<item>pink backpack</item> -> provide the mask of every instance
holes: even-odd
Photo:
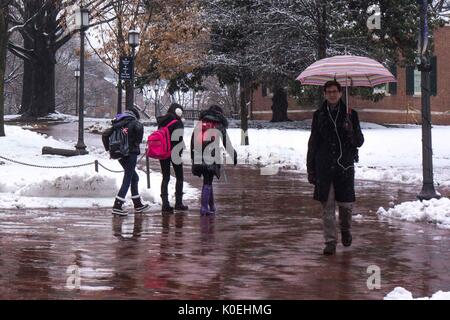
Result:
[[[154,132],[148,137],[147,144],[147,156],[154,159],[163,160],[171,158],[171,138],[169,130],[169,127],[176,123],[179,120],[173,120],[167,125],[161,128]]]

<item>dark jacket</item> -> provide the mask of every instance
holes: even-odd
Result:
[[[142,143],[144,131],[143,126],[136,118],[131,112],[126,111],[122,114],[118,114],[112,122],[112,127],[108,128],[102,135],[102,140],[106,151],[109,151],[109,138],[114,129],[115,128],[119,128],[126,127],[128,130],[128,138],[130,154],[140,155],[140,144]]]
[[[200,177],[205,174],[214,174],[219,180],[221,175],[220,173],[221,165],[223,162],[221,155],[218,155],[219,162],[214,161],[211,163],[206,162],[203,157],[205,150],[208,146],[212,148],[210,156],[214,158],[215,156],[215,149],[211,147],[213,143],[221,143],[213,139],[203,142],[201,150],[196,150],[196,148],[200,147],[195,144],[196,135],[201,134],[202,129],[201,127],[203,122],[211,122],[214,126],[214,128],[220,132],[222,143],[228,153],[233,157],[235,162],[237,161],[237,154],[232,145],[227,133],[228,123],[227,119],[221,113],[210,110],[206,110],[201,112],[199,120],[200,120],[193,132],[191,139],[191,149],[192,171],[193,174]],[[199,163],[201,159],[201,164]]]
[[[347,111],[345,103],[341,101],[338,108],[335,112],[330,112],[326,102],[314,114],[312,124],[311,134],[308,145],[307,164],[308,175],[315,181],[314,199],[323,202],[327,202],[331,183],[335,185],[336,202],[355,202],[354,177],[355,173],[354,164],[358,157],[358,148],[362,146],[364,142],[364,137],[361,130],[357,112],[352,110],[350,115],[347,115]],[[336,124],[339,140],[336,133],[336,129],[333,120],[337,119]],[[348,130],[344,128],[346,121],[348,124]],[[341,149],[340,145],[342,145],[342,155]]]
[[[173,150],[178,144],[182,143],[183,147],[183,149],[185,148],[184,143],[183,137],[184,131],[184,125],[181,119],[175,115],[171,113],[168,113],[167,115],[161,116],[157,118],[158,129],[167,125],[174,120],[177,120],[177,122],[168,128],[171,136],[172,138],[172,133],[176,130],[181,130],[179,139],[175,140],[171,140],[171,150]],[[180,155],[181,157],[182,150],[180,151]]]

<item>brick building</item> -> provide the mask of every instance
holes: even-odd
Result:
[[[350,106],[359,112],[361,121],[380,123],[421,123],[421,88],[420,73],[414,66],[403,68],[398,66],[391,70],[398,80],[397,84],[390,84],[385,86],[386,97],[376,103],[355,97],[350,97]],[[433,70],[431,74],[431,102],[432,120],[434,124],[450,125],[450,25],[438,29],[435,33],[435,48],[432,63]],[[253,92],[250,110],[250,118],[256,120],[270,120],[272,116],[272,94],[267,94],[261,87]],[[288,117],[293,120],[302,120],[312,118],[313,109],[303,106],[299,106],[293,98],[289,97]]]

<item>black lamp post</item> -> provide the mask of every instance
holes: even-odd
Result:
[[[430,78],[431,66],[428,45],[429,38],[428,31],[428,0],[418,0],[421,9],[420,22],[420,34],[419,51],[418,68],[421,72],[422,104],[422,142],[423,164],[423,185],[421,193],[417,197],[421,200],[429,200],[433,198],[441,198],[436,192],[434,187],[433,176],[432,142],[432,135],[431,131],[432,127],[431,117],[430,96],[430,91],[431,85]]]
[[[154,89],[155,97],[155,118],[158,117],[159,113],[158,111],[159,107],[158,105],[159,95],[160,83],[158,79],[157,82],[156,81]]]
[[[85,36],[85,32],[89,26],[89,11],[85,8],[81,7],[75,11],[75,24],[76,28],[80,30],[80,73],[79,96],[79,113],[78,111],[79,119],[78,138],[78,142],[75,148],[79,154],[87,154],[86,147],[84,140],[84,72]]]
[[[127,100],[127,109],[130,109],[134,107],[134,84],[135,78],[134,74],[135,66],[135,55],[136,47],[139,46],[140,41],[139,32],[136,30],[130,30],[128,36],[128,42],[132,50],[131,56],[132,62],[132,72],[130,83],[128,88],[129,90],[128,94],[130,95],[128,99]]]
[[[78,102],[79,96],[79,86],[80,70],[78,66],[77,67],[74,72],[74,74],[76,81],[76,100],[75,111],[77,117],[78,115],[78,110],[79,106]]]

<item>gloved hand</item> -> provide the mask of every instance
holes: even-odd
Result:
[[[236,151],[234,151],[234,160],[233,158],[234,162],[234,166],[236,166],[238,162],[238,156]]]
[[[314,173],[310,172],[308,172],[308,181],[310,184],[315,185],[316,183],[316,178]]]

